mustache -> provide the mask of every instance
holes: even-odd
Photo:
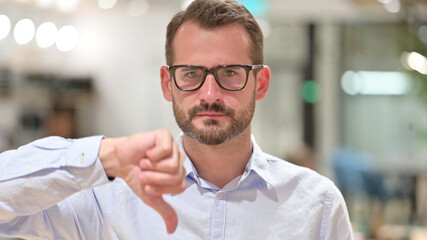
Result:
[[[221,113],[228,116],[234,116],[234,110],[228,107],[223,106],[215,103],[210,105],[208,103],[204,103],[190,109],[189,112],[189,116],[191,120],[196,114],[197,114],[201,112],[210,111]]]

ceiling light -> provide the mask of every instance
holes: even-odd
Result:
[[[59,51],[63,52],[67,52],[72,50],[76,46],[78,42],[79,36],[78,32],[76,28],[70,25],[63,27],[59,29],[57,37],[56,45]]]
[[[41,8],[48,8],[53,6],[55,2],[55,0],[36,0],[36,4]]]
[[[36,35],[36,40],[38,45],[42,48],[46,48],[51,46],[56,42],[57,32],[58,32],[56,26],[51,22],[45,22],[38,27]]]
[[[14,29],[14,36],[15,40],[18,44],[23,45],[28,43],[33,39],[35,31],[35,27],[33,22],[29,19],[23,19],[19,21],[18,21]]]
[[[56,0],[56,4],[58,9],[62,12],[70,12],[74,10],[77,6],[79,2],[79,0]]]
[[[393,1],[389,1],[391,2],[389,3],[384,4],[385,9],[390,12],[392,13],[396,13],[400,12],[401,8],[401,4],[399,0],[391,0]]]
[[[98,0],[98,7],[102,9],[106,9],[105,10],[113,8],[116,5],[117,1],[118,0]]]
[[[407,64],[410,68],[419,72],[427,75],[427,58],[420,54],[416,52],[412,52],[408,54],[407,59]]]
[[[0,15],[0,40],[4,39],[9,33],[10,32],[11,24],[9,18],[5,15]]]

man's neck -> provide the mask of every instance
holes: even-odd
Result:
[[[183,140],[184,148],[195,167],[200,177],[210,182],[220,188],[222,188],[227,184],[238,176],[243,174],[248,161],[252,153],[252,147],[250,126],[239,135],[224,143],[219,145],[208,145],[202,144],[189,137],[184,134]]]

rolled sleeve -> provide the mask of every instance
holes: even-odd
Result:
[[[6,152],[0,156],[0,181],[3,181],[30,175],[43,170],[66,167],[73,167],[84,168],[94,164],[97,159],[100,143],[103,137],[104,136],[94,136],[75,140],[56,137],[49,137],[35,141],[21,147],[16,150]]]
[[[94,136],[80,139],[65,139],[58,137],[50,137],[38,140],[23,146],[17,149],[0,154],[0,222],[6,222],[11,220],[18,216],[27,216],[36,214],[45,209],[49,208],[73,194],[85,189],[98,186],[109,182],[104,170],[101,162],[98,157],[98,152],[103,136]]]

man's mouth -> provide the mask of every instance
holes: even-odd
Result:
[[[195,114],[195,117],[207,118],[211,119],[214,118],[218,118],[226,116],[225,114],[216,112],[202,112]]]
[[[232,117],[233,115],[233,110],[229,109],[217,104],[212,104],[210,107],[208,104],[204,104],[195,107],[189,111],[189,112],[190,119],[196,118],[211,119],[218,119],[225,116],[229,116]]]

